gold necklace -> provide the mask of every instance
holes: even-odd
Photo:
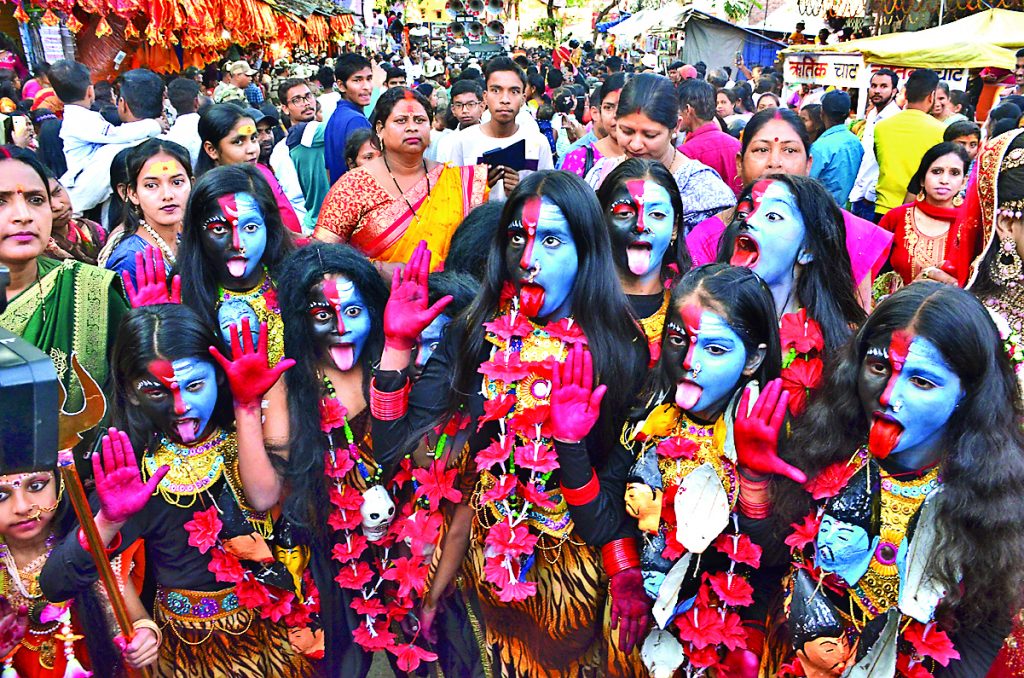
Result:
[[[158,491],[168,503],[184,508],[191,507],[199,494],[214,485],[223,475],[225,468],[237,458],[237,440],[235,434],[220,429],[205,440],[192,446],[177,444],[163,437],[155,450],[146,454],[143,459],[143,474],[147,479],[164,465],[170,469],[158,486]]]
[[[659,342],[663,332],[669,301],[670,293],[666,290],[663,296],[663,300],[661,305],[654,314],[645,318],[639,320],[642,329],[649,342]]]
[[[176,262],[176,258],[169,245],[155,229],[148,224],[144,218],[140,220],[140,225],[149,235],[155,239],[157,247],[162,251],[164,257],[172,267]]]

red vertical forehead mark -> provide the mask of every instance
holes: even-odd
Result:
[[[692,369],[693,358],[697,342],[697,337],[699,330],[701,321],[702,309],[698,304],[685,304],[681,310],[681,313],[688,339],[688,347],[686,355],[683,362],[683,369],[688,370]]]
[[[751,208],[748,214],[748,218],[754,214],[760,206],[764,195],[773,182],[770,180],[760,180],[755,183],[751,189],[750,200]]]
[[[185,412],[185,407],[181,395],[181,389],[179,384],[175,378],[175,373],[172,365],[169,361],[161,359],[150,361],[148,368],[151,374],[163,385],[171,391],[174,403],[175,412],[180,414]]]
[[[520,264],[523,269],[529,268],[532,257],[532,252],[534,247],[536,234],[538,226],[541,206],[541,197],[533,195],[527,198],[523,206],[521,219],[523,227],[526,232],[526,243],[521,260]]]
[[[239,210],[237,206],[235,195],[234,193],[219,197],[217,201],[225,218],[232,228],[232,244],[235,249],[240,249],[240,240],[238,232],[238,226]]]
[[[627,180],[626,185],[627,189],[631,197],[637,208],[636,213],[637,217],[636,226],[636,231],[641,234],[646,230],[644,220],[644,193],[645,181],[641,180]]]
[[[337,318],[337,329],[340,334],[344,334],[345,331],[342,313],[340,295],[335,280],[330,278],[324,277],[323,288],[325,298],[334,310]]]
[[[892,371],[880,400],[883,405],[888,405],[893,391],[906,361],[910,346],[914,338],[913,333],[907,330],[901,329],[893,332],[888,351],[890,364]]]

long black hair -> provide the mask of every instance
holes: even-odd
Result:
[[[188,203],[174,272],[182,276],[182,301],[193,308],[211,327],[219,327],[216,316],[218,284],[214,266],[205,256],[202,244],[202,231],[205,220],[221,211],[217,199],[228,194],[249,193],[257,201],[267,229],[267,242],[261,262],[266,268],[271,279],[275,281],[281,263],[294,247],[290,233],[283,224],[270,186],[257,168],[247,163],[214,168],[198,179],[193,186]]]
[[[321,545],[329,544],[332,532],[327,523],[330,504],[323,472],[325,445],[318,414],[323,385],[319,364],[330,357],[317,355],[308,314],[310,289],[328,274],[340,274],[356,285],[370,314],[371,330],[358,360],[363,374],[363,392],[367,395],[373,364],[379,360],[383,345],[383,312],[388,296],[387,286],[371,263],[361,254],[347,245],[314,243],[292,253],[283,263],[279,279],[279,298],[284,328],[285,355],[296,360],[296,364],[285,373],[289,414],[289,455],[285,473],[291,489],[283,505],[283,512],[287,520],[314,536]]]
[[[675,87],[668,78],[652,73],[643,73],[628,80],[620,93],[616,116],[620,118],[635,113],[642,113],[651,120],[666,127],[671,131],[675,131],[678,125],[679,102]]]
[[[1024,494],[1024,439],[1016,382],[996,329],[986,310],[973,296],[956,287],[927,281],[906,286],[881,303],[834,359],[819,390],[813,393],[807,409],[797,423],[783,455],[813,478],[828,465],[847,459],[867,440],[868,430],[858,391],[858,376],[869,346],[904,328],[933,343],[960,379],[964,395],[948,421],[942,440],[941,476],[944,483],[938,506],[938,541],[931,566],[948,590],[943,606],[954,611],[956,622],[974,625],[996,618],[1006,620],[1018,609],[1024,572]],[[793,482],[780,479],[774,507],[779,530],[784,531],[811,509],[811,496]]]
[[[464,357],[455,367],[449,399],[449,413],[466,404],[479,376],[477,359],[484,349],[484,323],[491,320],[500,305],[502,287],[512,279],[504,258],[508,244],[508,226],[520,216],[524,204],[531,196],[541,196],[556,204],[568,222],[575,242],[579,266],[571,298],[571,316],[586,334],[597,380],[611,386],[602,403],[602,423],[611,441],[616,438],[615,426],[621,423],[646,367],[648,356],[646,340],[633,320],[612,261],[610,241],[595,192],[578,177],[569,173],[553,171],[541,171],[529,175],[519,185],[506,202],[491,245],[485,273],[477,296],[461,317],[452,322],[461,326],[462,331],[457,354]],[[598,466],[605,460],[599,457]]]
[[[993,233],[978,270],[976,277],[969,290],[980,298],[997,295],[1004,291],[1004,283],[997,280],[994,271],[1000,252],[1000,240],[997,234]],[[998,223],[998,208],[1011,202],[1018,204],[1024,199],[1024,164],[1007,169],[1000,167],[996,178],[996,199],[999,204],[991,205],[991,218]],[[1019,133],[1007,146],[1005,154],[1024,147],[1024,133]],[[987,214],[986,207],[982,206],[982,219]],[[1024,283],[1022,279],[1018,284]],[[995,223],[991,226],[994,230]]]
[[[149,372],[149,364],[154,360],[172,361],[188,358],[200,359],[212,363],[217,373],[218,387],[218,398],[212,419],[217,425],[229,430],[233,428],[233,414],[231,393],[220,367],[209,353],[209,347],[214,346],[225,355],[229,355],[219,335],[190,308],[179,304],[161,304],[132,309],[124,317],[119,327],[111,355],[112,375],[114,394],[112,401],[112,425],[127,433],[136,451],[141,452],[157,442],[163,434],[154,427],[152,422],[133,401],[133,382]]]
[[[803,265],[795,284],[798,303],[807,309],[808,315],[820,324],[824,338],[826,353],[840,346],[865,317],[864,311],[857,301],[842,214],[831,195],[815,180],[803,176],[772,174],[764,179],[783,182],[794,196],[806,229],[803,246],[812,254],[812,260]],[[735,240],[747,216],[737,211],[737,215],[726,230],[720,242],[718,261],[727,263],[732,257]],[[739,198],[739,203],[750,200],[754,183],[747,186]]]
[[[127,172],[127,184],[130,191],[137,192],[139,176],[145,164],[154,156],[161,153],[167,154],[176,160],[184,170],[190,182],[192,181],[191,161],[188,150],[179,144],[172,141],[156,138],[152,138],[133,148],[129,151],[125,161]],[[122,239],[135,233],[138,229],[142,216],[141,206],[136,204],[129,199],[125,205],[129,208],[124,210],[123,229]]]
[[[215,148],[226,137],[242,118],[252,118],[241,106],[232,103],[213,104],[201,112],[198,124],[198,132],[203,146],[196,163],[195,176],[200,177],[216,166],[214,161],[206,150],[204,145],[208,142]]]
[[[761,344],[765,344],[765,356],[751,377],[742,376],[736,390],[742,389],[750,381],[756,381],[763,386],[779,376],[781,368],[781,344],[773,297],[766,283],[750,269],[723,263],[711,263],[692,269],[673,285],[670,303],[672,308],[676,308],[689,296],[696,296],[704,307],[717,310],[742,340],[748,357],[757,352]],[[674,395],[674,385],[664,362],[664,348],[659,360],[648,376],[631,418],[644,417],[652,407],[669,401]],[[667,339],[666,333],[662,339],[663,344]]]
[[[630,158],[616,166],[605,179],[597,191],[597,196],[602,208],[606,214],[610,207],[612,196],[626,181],[633,179],[650,179],[666,190],[670,198],[675,217],[675,235],[664,255],[661,266],[661,279],[667,281],[687,272],[692,267],[692,260],[685,241],[685,230],[683,205],[678,184],[663,163],[641,158]],[[676,271],[672,270],[674,264]]]

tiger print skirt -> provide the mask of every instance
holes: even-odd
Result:
[[[260,618],[255,612],[239,606],[227,612],[222,609],[204,620],[192,615],[182,615],[171,610],[166,603],[166,593],[178,594],[177,600],[188,599],[198,601],[201,594],[203,601],[220,600],[232,590],[207,593],[170,589],[159,592],[155,608],[155,619],[163,631],[163,640],[153,674],[156,678],[242,678],[270,676],[287,676],[291,678],[301,678],[318,675],[309,660],[293,651],[285,625]]]
[[[481,648],[486,674],[498,677],[533,678],[585,678],[601,676],[624,678],[648,675],[639,658],[639,650],[626,656],[609,637],[618,635],[607,628],[607,581],[600,558],[599,550],[570,538],[557,546],[551,537],[541,534],[535,552],[536,558],[528,578],[537,584],[537,594],[523,601],[506,603],[499,600],[492,585],[484,581],[484,531],[476,520],[464,570],[480,618],[485,647]]]

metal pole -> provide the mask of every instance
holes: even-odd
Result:
[[[946,0],[941,0],[940,4],[940,8],[938,22],[939,27],[943,24],[944,16],[946,9]]]

